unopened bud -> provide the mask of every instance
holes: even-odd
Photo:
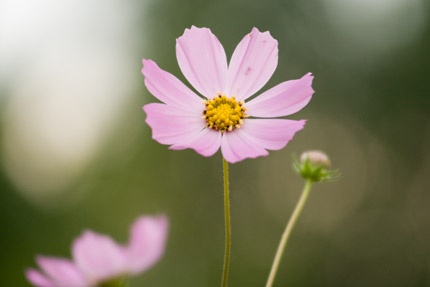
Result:
[[[330,160],[327,155],[324,152],[316,150],[311,150],[313,151],[308,151],[301,154],[300,160],[302,164],[308,161],[311,166],[317,167],[321,166],[324,168],[328,169],[331,165]]]
[[[303,153],[300,158],[300,163],[295,159],[294,166],[297,171],[304,179],[309,180],[316,182],[332,180],[336,179],[340,175],[339,171],[335,170],[329,170],[331,164],[328,156],[324,152],[315,150],[311,150]]]

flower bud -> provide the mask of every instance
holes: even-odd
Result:
[[[314,182],[327,181],[336,179],[340,175],[339,171],[335,170],[329,170],[331,164],[328,156],[324,152],[316,150],[311,150],[303,153],[300,158],[300,163],[295,159],[294,166],[297,172],[305,179]]]
[[[324,152],[316,150],[313,150],[302,153],[302,154],[300,158],[301,163],[304,164],[308,160],[309,164],[316,167],[321,166],[327,169],[330,167],[330,160],[327,155]]]

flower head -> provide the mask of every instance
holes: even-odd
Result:
[[[142,272],[155,264],[163,254],[167,235],[168,224],[166,216],[154,217],[142,216],[135,221],[131,228],[129,242],[127,246],[120,245],[113,241],[109,236],[103,235],[90,231],[84,231],[82,235],[74,241],[72,248],[73,260],[54,257],[37,256],[36,260],[42,272],[31,268],[26,270],[26,276],[29,281],[36,286],[43,287],[67,287],[120,286],[121,280],[130,275],[134,275]]]
[[[245,159],[268,155],[268,150],[280,150],[293,138],[295,133],[304,127],[305,120],[271,119],[293,114],[307,105],[313,93],[312,84],[313,76],[309,73],[298,79],[284,82],[248,101],[246,101],[265,85],[276,69],[278,58],[278,42],[267,32],[262,33],[256,28],[243,38],[236,48],[228,66],[226,55],[221,44],[208,28],[198,28],[194,26],[190,29],[186,29],[183,35],[176,40],[176,55],[181,71],[189,82],[203,97],[199,96],[171,74],[159,68],[155,62],[144,59],[142,72],[145,77],[145,84],[149,91],[163,103],[146,104],[143,108],[147,115],[146,121],[152,129],[153,138],[161,144],[170,145],[170,149],[177,150],[189,148],[204,156],[213,156],[221,146],[222,156],[231,164]]]

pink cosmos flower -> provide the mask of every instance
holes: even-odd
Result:
[[[142,216],[135,221],[131,228],[130,235],[130,240],[128,246],[123,246],[116,243],[108,236],[99,234],[88,230],[83,232],[81,236],[74,241],[72,248],[73,260],[54,257],[37,256],[36,260],[42,272],[36,270],[31,268],[26,270],[26,276],[29,281],[36,286],[43,287],[80,287],[99,286],[111,282],[129,275],[134,275],[142,272],[150,267],[158,261],[162,255],[164,251],[167,234],[168,222],[166,216],[154,217]]]
[[[188,81],[204,98],[200,97],[171,74],[159,68],[155,62],[144,59],[142,72],[145,77],[145,84],[149,91],[163,103],[146,104],[143,108],[147,115],[146,121],[152,129],[153,139],[162,144],[170,145],[170,149],[177,150],[189,148],[204,156],[213,156],[221,146],[222,156],[231,164],[245,159],[268,155],[268,150],[280,150],[293,138],[295,133],[304,127],[305,120],[271,119],[293,114],[308,104],[314,91],[311,86],[313,78],[310,72],[299,79],[284,82],[248,101],[247,100],[263,87],[275,71],[278,60],[278,42],[267,32],[261,33],[257,28],[253,28],[250,34],[246,35],[236,48],[228,65],[224,49],[214,34],[207,28],[192,27],[176,40],[176,54],[180,69]]]

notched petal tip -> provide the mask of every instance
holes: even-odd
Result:
[[[194,25],[193,25],[189,28],[185,28],[184,33],[180,36],[177,39],[176,37],[176,42],[185,36],[186,36],[190,33],[192,33],[202,31],[207,31],[211,33],[212,33],[210,28],[202,27],[198,27]]]
[[[199,28],[192,25],[191,29],[185,29],[184,34],[177,39],[176,44],[176,54],[179,66],[185,77],[194,88],[202,95],[206,97],[213,97],[217,91],[224,91],[227,73],[227,58],[224,49],[218,39],[209,28]]]
[[[312,84],[314,77],[310,72],[297,79],[283,82],[256,97],[247,103],[248,112],[249,116],[271,118],[285,116],[296,113],[307,105],[310,101],[315,91],[312,87]]]
[[[148,66],[154,66],[154,64],[157,68],[158,66],[153,60],[147,59],[142,59],[142,64],[143,66],[141,70],[145,77],[144,71],[145,71],[151,67]]]
[[[313,79],[316,77],[310,72],[306,73],[302,78],[302,79],[306,79],[310,81],[310,85],[312,85]]]
[[[228,92],[235,95],[237,100],[245,100],[250,97],[264,86],[269,80],[276,68],[278,61],[278,41],[272,37],[268,31],[261,33],[255,26],[250,33],[246,35],[236,47],[231,59],[229,67],[228,82],[227,88]]]
[[[309,72],[305,74],[302,78],[303,79],[309,81],[309,87],[311,91],[311,96],[313,95],[315,91],[312,86],[313,82],[313,81],[315,77],[311,72]]]
[[[142,65],[143,65],[141,69],[142,76],[143,75],[146,79],[147,75],[146,72],[148,64],[150,64],[149,60],[143,59],[142,61]]]
[[[211,29],[204,27],[198,27],[194,25],[192,25],[191,28],[191,30],[196,30],[194,29],[201,30],[205,30],[203,29],[209,30]]]
[[[267,35],[272,38],[277,42],[277,40],[273,38],[269,31],[268,30],[263,32],[258,29],[257,27],[253,27],[250,33],[250,35],[251,37],[253,33],[257,33],[263,35]]]
[[[267,40],[273,41],[271,42],[275,44],[276,44],[276,48],[278,45],[278,41],[271,35],[270,31],[263,31],[265,32],[260,31],[257,27],[253,27],[252,31],[248,34],[252,37],[254,35],[260,35],[265,37],[267,39],[263,39],[264,44]]]
[[[304,128],[307,122],[307,119],[303,119],[299,120],[296,120],[298,121],[292,120],[293,121],[297,123],[297,127],[296,127],[291,139],[295,136],[297,132],[298,132]]]
[[[142,61],[142,66],[143,64],[141,71],[144,76],[145,76],[144,72],[148,65],[155,64],[155,62],[149,59],[147,59],[143,58]]]

